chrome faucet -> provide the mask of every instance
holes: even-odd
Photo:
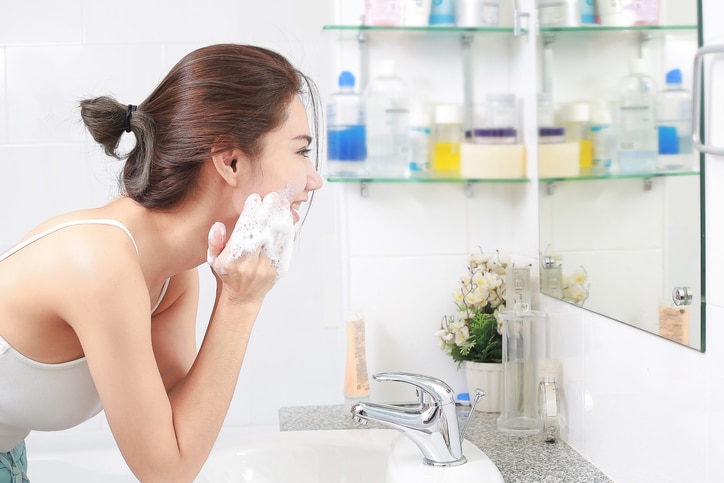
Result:
[[[459,430],[453,391],[447,384],[438,379],[422,375],[397,372],[386,372],[373,375],[375,381],[393,381],[415,385],[419,403],[411,405],[390,405],[361,402],[354,404],[351,409],[353,420],[366,425],[368,421],[375,421],[400,431],[412,440],[424,454],[423,463],[430,466],[441,467],[455,466],[463,464],[467,461],[462,452],[462,442],[464,435],[459,435]]]

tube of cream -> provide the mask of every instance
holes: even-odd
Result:
[[[358,314],[354,314],[346,318],[346,343],[347,353],[345,377],[344,392],[346,406],[369,398],[370,388],[366,360],[365,333],[365,325],[364,318]]]

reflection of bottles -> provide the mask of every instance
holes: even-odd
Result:
[[[409,133],[410,139],[410,151],[409,168],[411,173],[424,173],[429,170],[430,160],[431,129],[430,124],[430,113],[427,105],[418,104],[411,109],[410,118],[410,129]]]
[[[596,174],[603,174],[610,170],[612,158],[612,148],[613,138],[610,114],[604,101],[595,101],[591,107],[591,113],[590,136],[592,147],[592,172]]]
[[[389,60],[379,62],[379,75],[372,80],[366,92],[367,160],[367,168],[372,176],[404,176],[408,173],[409,141],[409,110],[407,88],[402,79],[395,74],[395,66],[394,61]]]
[[[459,172],[460,168],[460,155],[461,143],[463,138],[462,115],[460,106],[456,105],[437,105],[435,108],[435,122],[433,136],[433,169],[436,171],[450,171]]]
[[[592,143],[589,135],[590,111],[588,103],[570,103],[565,107],[563,115],[564,119],[563,124],[565,131],[565,138],[567,142],[575,142],[579,143],[579,164],[582,169],[586,170],[592,168]]]
[[[642,59],[635,58],[630,60],[630,74],[624,77],[619,84],[620,98],[618,136],[618,153],[620,168],[623,173],[646,172],[654,171],[656,167],[658,144],[658,137],[655,122],[656,85],[654,80],[644,72]]]
[[[347,175],[363,174],[365,166],[366,153],[364,115],[364,106],[360,95],[354,92],[355,82],[354,75],[348,71],[343,71],[338,78],[339,91],[331,96],[331,101],[328,106],[328,165],[330,174]]]
[[[660,155],[666,155],[689,154],[693,153],[693,145],[691,133],[692,99],[690,93],[681,87],[682,77],[680,69],[675,69],[668,72],[666,76],[666,89],[660,92],[657,100],[656,111],[656,118],[659,138],[658,151]],[[660,156],[659,160],[665,168],[677,168],[684,167],[685,161],[690,161],[690,157],[679,158],[674,156]]]
[[[549,256],[543,256],[542,260],[540,276],[541,284],[541,292],[552,297],[562,298],[563,294],[562,267],[558,264],[557,264],[554,258]]]

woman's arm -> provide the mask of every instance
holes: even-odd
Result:
[[[186,375],[174,384],[168,395],[155,358],[147,288],[139,268],[129,268],[123,257],[108,257],[106,247],[96,247],[97,253],[84,251],[82,256],[92,258],[95,263],[79,263],[77,294],[82,294],[84,303],[66,303],[64,318],[69,321],[80,338],[95,383],[116,441],[132,471],[143,482],[171,482],[192,481],[205,461],[221,428],[232,397],[253,325],[265,295],[274,283],[276,271],[267,259],[258,253],[246,256],[225,266],[225,274],[217,290],[216,304],[203,342],[198,354]]]

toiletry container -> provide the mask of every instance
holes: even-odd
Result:
[[[537,127],[555,127],[555,115],[552,95],[549,93],[539,93],[537,97]]]
[[[654,172],[656,168],[658,148],[658,135],[655,119],[655,107],[657,92],[656,84],[653,78],[645,73],[643,60],[639,58],[632,58],[629,63],[630,73],[619,82],[619,114],[617,134],[617,151],[620,169],[622,173]]]
[[[403,12],[403,0],[365,0],[365,25],[376,26],[398,26],[402,24]]]
[[[432,0],[432,2],[429,20],[429,25],[444,26],[454,26],[456,22],[454,0]]]
[[[659,93],[656,106],[656,121],[658,132],[658,139],[659,167],[664,169],[691,168],[694,160],[693,153],[692,128],[692,98],[690,92],[682,88],[682,75],[680,69],[673,69],[666,74],[666,88]]]
[[[604,174],[610,171],[613,155],[612,155],[614,139],[610,112],[606,103],[600,100],[592,102],[591,107],[591,119],[589,135],[592,147],[592,165],[591,169],[593,174]]]
[[[407,86],[403,80],[396,75],[394,60],[383,60],[378,65],[377,75],[371,81],[366,91],[365,98],[367,145],[367,170],[371,176],[394,177],[402,177],[408,175],[409,157],[409,103]]]
[[[558,362],[551,359],[542,359],[539,364],[539,384],[538,391],[540,418],[540,435],[543,442],[554,443],[560,438],[560,389],[558,381],[560,371]]]
[[[499,22],[498,12],[499,8],[499,0],[455,0],[454,4],[455,16],[455,22],[458,27],[497,27]]]
[[[402,7],[402,24],[405,26],[426,26],[429,24],[429,20],[431,9],[432,0],[403,0]]]
[[[545,344],[546,314],[540,311],[515,312],[509,309],[497,316],[502,320],[503,356],[503,406],[497,422],[498,429],[503,432],[521,434],[537,434],[540,430],[540,423],[538,407],[538,361],[542,355]]]
[[[541,27],[559,27],[561,26],[572,27],[581,25],[581,14],[582,10],[581,6],[582,0],[537,0],[537,6],[538,22]]]
[[[347,359],[345,369],[344,390],[345,406],[350,407],[357,402],[369,399],[370,389],[366,360],[365,320],[361,312],[348,313],[345,318]]]
[[[353,176],[363,174],[365,169],[366,151],[366,140],[364,102],[361,96],[355,92],[355,77],[350,71],[343,71],[338,78],[339,91],[331,95],[327,111],[328,167],[329,174],[335,176]]]
[[[627,18],[632,19],[633,25],[642,26],[649,26],[658,25],[659,13],[659,0],[623,0],[624,10]]]
[[[409,169],[411,174],[423,174],[429,172],[431,154],[430,156],[431,137],[432,135],[430,110],[426,104],[416,103],[411,109],[409,134],[410,150]]]
[[[527,312],[531,307],[530,269],[530,266],[517,266],[509,265],[506,270],[506,305],[508,309],[517,312]]]
[[[465,142],[461,143],[460,177],[467,179],[518,179],[526,176],[526,151],[524,145],[512,142],[504,143],[484,143],[476,141],[477,142]],[[513,140],[510,136],[504,134],[504,139]],[[477,133],[481,130],[476,130],[476,139],[480,139]]]
[[[458,174],[460,170],[461,144],[463,140],[463,119],[461,106],[452,104],[441,104],[435,106],[434,123],[432,136],[433,150],[432,161],[434,171],[441,172],[446,172]]]
[[[579,164],[582,171],[585,172],[590,171],[592,164],[592,150],[591,141],[589,135],[590,113],[589,104],[585,102],[576,102],[565,105],[562,115],[562,121],[565,132],[565,138],[567,142],[575,142],[579,143]]]
[[[515,129],[517,126],[516,119],[515,96],[511,94],[488,94],[485,101],[486,117],[486,127],[497,128],[511,128]]]
[[[566,178],[579,176],[580,172],[580,142],[565,142],[565,130],[560,127],[540,127],[538,130],[538,174],[540,178]]]
[[[563,292],[562,267],[552,256],[541,256],[540,281],[540,291],[545,294],[555,298],[562,298]]]

